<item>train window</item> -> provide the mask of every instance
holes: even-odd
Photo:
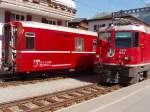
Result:
[[[26,44],[26,49],[29,50],[33,50],[35,46],[35,33],[30,32],[26,32],[25,34]]]
[[[96,50],[97,45],[97,41],[95,40],[94,39],[92,43],[93,45],[93,52],[97,51]]]
[[[132,33],[130,32],[116,32],[115,35],[115,47],[120,48],[130,48],[131,46],[131,41]]]
[[[133,47],[138,47],[139,35],[139,33],[138,32],[134,32],[133,35]]]
[[[109,32],[101,32],[99,35],[99,40],[102,40],[104,38],[109,42],[111,37],[111,33]]]
[[[83,51],[84,51],[84,39],[82,38],[76,38],[75,41],[75,47],[76,51],[80,51],[78,52]]]

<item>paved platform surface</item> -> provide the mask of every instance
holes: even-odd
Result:
[[[69,78],[57,80],[52,81],[48,82],[49,81],[45,82],[41,82],[34,84],[22,85],[16,86],[12,86],[5,88],[0,88],[0,103],[8,102],[16,100],[20,100],[23,99],[37,96],[42,95],[43,95],[55,92],[62,91],[68,89],[70,89],[91,84],[97,80],[96,77],[94,79],[93,76],[87,77],[83,76],[85,77],[77,78]]]
[[[57,111],[58,112],[150,112],[150,80],[147,80],[140,83],[124,88],[108,94],[106,95],[101,96],[97,98],[90,100],[86,102],[75,105],[71,107],[67,108]]]

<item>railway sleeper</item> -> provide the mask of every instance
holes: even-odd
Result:
[[[21,110],[28,111],[32,109],[28,107],[23,104],[19,104],[18,106]]]
[[[40,107],[40,106],[44,106],[44,104],[40,101],[36,100],[38,101],[32,101],[32,103]]]

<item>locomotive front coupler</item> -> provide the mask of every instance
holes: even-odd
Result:
[[[120,83],[120,79],[121,81],[123,76],[123,79],[126,79],[122,81],[124,82],[123,83],[127,81],[128,80],[126,80],[128,76],[130,75],[128,75],[129,73],[129,68],[123,66],[117,65],[103,65],[101,69],[98,70],[102,72],[99,72],[99,74],[100,82],[111,83]]]

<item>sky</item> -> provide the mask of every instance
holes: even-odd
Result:
[[[75,17],[80,18],[87,18],[89,19],[96,15],[96,14],[104,12],[109,12],[122,10],[129,9],[139,8],[143,7],[147,4],[150,3],[150,0],[76,0],[77,10],[78,10],[77,12],[77,16]]]

